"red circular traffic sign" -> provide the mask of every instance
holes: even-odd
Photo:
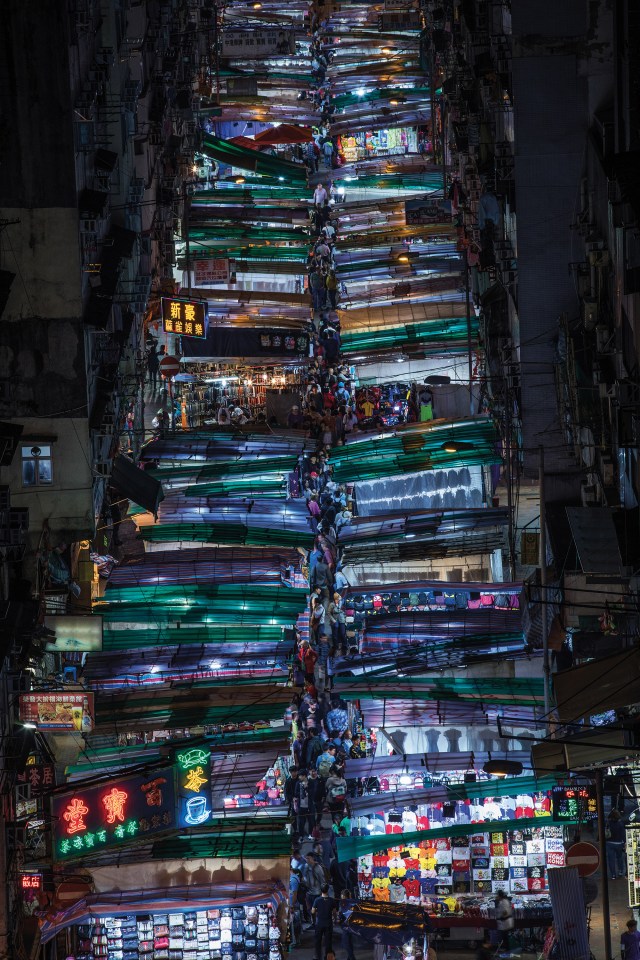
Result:
[[[566,866],[576,867],[580,877],[586,877],[591,875],[596,872],[600,864],[600,854],[598,849],[594,844],[586,842],[579,842],[572,845],[568,850],[566,854]]]
[[[177,375],[180,369],[180,359],[174,356],[169,355],[161,358],[159,365],[160,372],[163,377],[170,379]]]

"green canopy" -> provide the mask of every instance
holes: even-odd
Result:
[[[366,480],[416,471],[455,468],[473,465],[486,465],[499,462],[501,458],[497,450],[498,435],[494,421],[484,418],[476,418],[463,421],[433,421],[429,424],[423,424],[383,437],[355,441],[341,447],[335,447],[332,452],[333,479],[338,483]],[[446,452],[444,446],[453,442],[465,445],[456,452]]]
[[[366,92],[361,96],[355,93],[348,93],[340,94],[332,99],[332,104],[336,110],[342,110],[351,105],[357,104],[370,103],[385,99],[400,99],[409,95],[422,97],[425,101],[429,101],[431,92],[429,87],[421,87],[408,89],[404,88],[386,87],[383,89],[376,88]],[[420,102],[416,101],[417,109],[421,106]]]
[[[412,846],[429,839],[466,836],[478,833],[503,833],[512,830],[519,830],[535,827],[576,825],[578,820],[556,821],[549,817],[536,817],[511,820],[486,821],[481,823],[463,824],[390,835],[380,835],[360,837],[352,836],[336,838],[337,860],[341,862],[396,847]]]
[[[468,346],[468,330],[466,318],[447,318],[371,331],[351,331],[343,333],[341,337],[341,348],[343,353],[362,353],[368,351],[378,351],[397,348],[410,344],[414,345],[426,354],[434,351],[438,353],[453,353],[466,351]],[[471,319],[471,327],[472,343],[477,343],[478,335],[478,319],[474,314]]]
[[[188,497],[242,497],[246,496],[269,499],[278,498],[286,498],[288,493],[287,479],[285,474],[276,475],[272,474],[264,476],[242,476],[231,479],[214,480],[204,483],[191,484],[183,493]]]
[[[190,241],[206,244],[227,244],[230,239],[236,239],[250,243],[279,242],[300,243],[308,246],[312,241],[308,231],[302,227],[281,227],[259,226],[248,224],[240,224],[236,225],[218,220],[209,227],[189,230],[189,237]],[[268,219],[268,212],[263,215]]]
[[[103,635],[103,651],[127,650],[159,646],[206,645],[210,644],[247,643],[247,630],[245,626],[232,626],[212,625],[208,627],[174,629],[158,626],[148,629],[105,629]],[[278,643],[283,639],[282,627],[278,625],[258,625],[251,628],[251,642]]]
[[[286,201],[306,201],[310,205],[312,201],[312,192],[301,187],[288,187],[283,184],[274,184],[258,180],[253,180],[241,185],[220,186],[216,189],[198,191],[191,199],[191,206],[227,205],[235,203],[254,208],[256,199],[260,204],[265,200],[271,200],[278,201],[286,206]],[[257,194],[254,201],[253,193]]]
[[[280,826],[267,829],[256,829],[256,819],[246,820],[233,821],[234,829],[222,832],[219,828],[205,831],[201,829],[191,834],[165,838],[154,843],[152,853],[153,859],[194,859],[217,858],[234,859],[247,858],[260,860],[291,856],[291,836]]]
[[[258,474],[263,475],[274,473],[282,474],[290,472],[296,467],[298,459],[296,455],[292,456],[249,459],[245,457],[240,459],[213,461],[202,464],[193,464],[170,467],[161,467],[147,472],[161,482],[193,477],[199,481],[224,477]]]
[[[162,523],[141,527],[140,532],[141,539],[152,542],[174,542],[184,540],[194,542],[231,545],[242,544],[249,546],[279,546],[312,548],[315,534],[294,530],[287,530],[280,527],[273,528],[259,527],[247,527],[243,524],[235,524],[195,523],[185,522],[183,523]]]
[[[307,171],[304,165],[290,162],[243,147],[209,134],[204,139],[199,152],[216,160],[244,170],[254,171],[262,175],[272,177],[285,183],[307,186]]]
[[[537,707],[544,699],[544,682],[542,678],[484,678],[468,679],[460,677],[447,678],[439,676],[413,677],[409,680],[403,680],[395,676],[375,677],[375,686],[365,679],[356,680],[348,676],[337,676],[333,681],[343,699],[364,701],[373,700],[416,700],[474,702],[531,707]]]
[[[368,187],[389,190],[399,190],[403,189],[418,190],[431,193],[441,193],[442,187],[442,176],[435,174],[410,174],[404,175],[391,173],[378,175],[358,176],[357,181],[352,178],[348,179],[337,179],[333,182],[338,186],[361,188]]]

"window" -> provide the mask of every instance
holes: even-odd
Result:
[[[22,487],[28,487],[53,484],[52,472],[51,445],[22,445]]]

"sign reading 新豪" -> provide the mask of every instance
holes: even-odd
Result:
[[[163,297],[161,301],[163,330],[167,333],[172,333],[206,339],[208,323],[208,301],[179,298],[175,297],[169,298]]]

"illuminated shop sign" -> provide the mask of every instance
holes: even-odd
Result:
[[[188,299],[161,297],[162,321],[164,332],[206,339],[208,326],[208,301]]]
[[[104,848],[116,846],[171,829],[176,826],[176,803],[173,768],[169,767],[145,776],[132,776],[95,787],[68,792],[52,798],[52,811],[54,838],[54,855],[59,859],[82,856]]]
[[[22,873],[20,876],[20,885],[23,890],[42,890],[43,882],[42,874],[38,873]]]
[[[198,748],[191,748],[176,754],[176,767],[178,802],[178,825],[184,827],[191,827],[201,825],[209,821],[211,817],[211,758],[210,751]]]
[[[595,785],[588,785],[573,788],[557,787],[552,790],[552,813],[554,820],[563,820],[580,821],[596,819],[597,813],[596,790]]]
[[[19,695],[19,720],[25,724],[47,731],[73,731],[87,733],[93,731],[94,717],[94,693],[81,692],[37,692]]]

